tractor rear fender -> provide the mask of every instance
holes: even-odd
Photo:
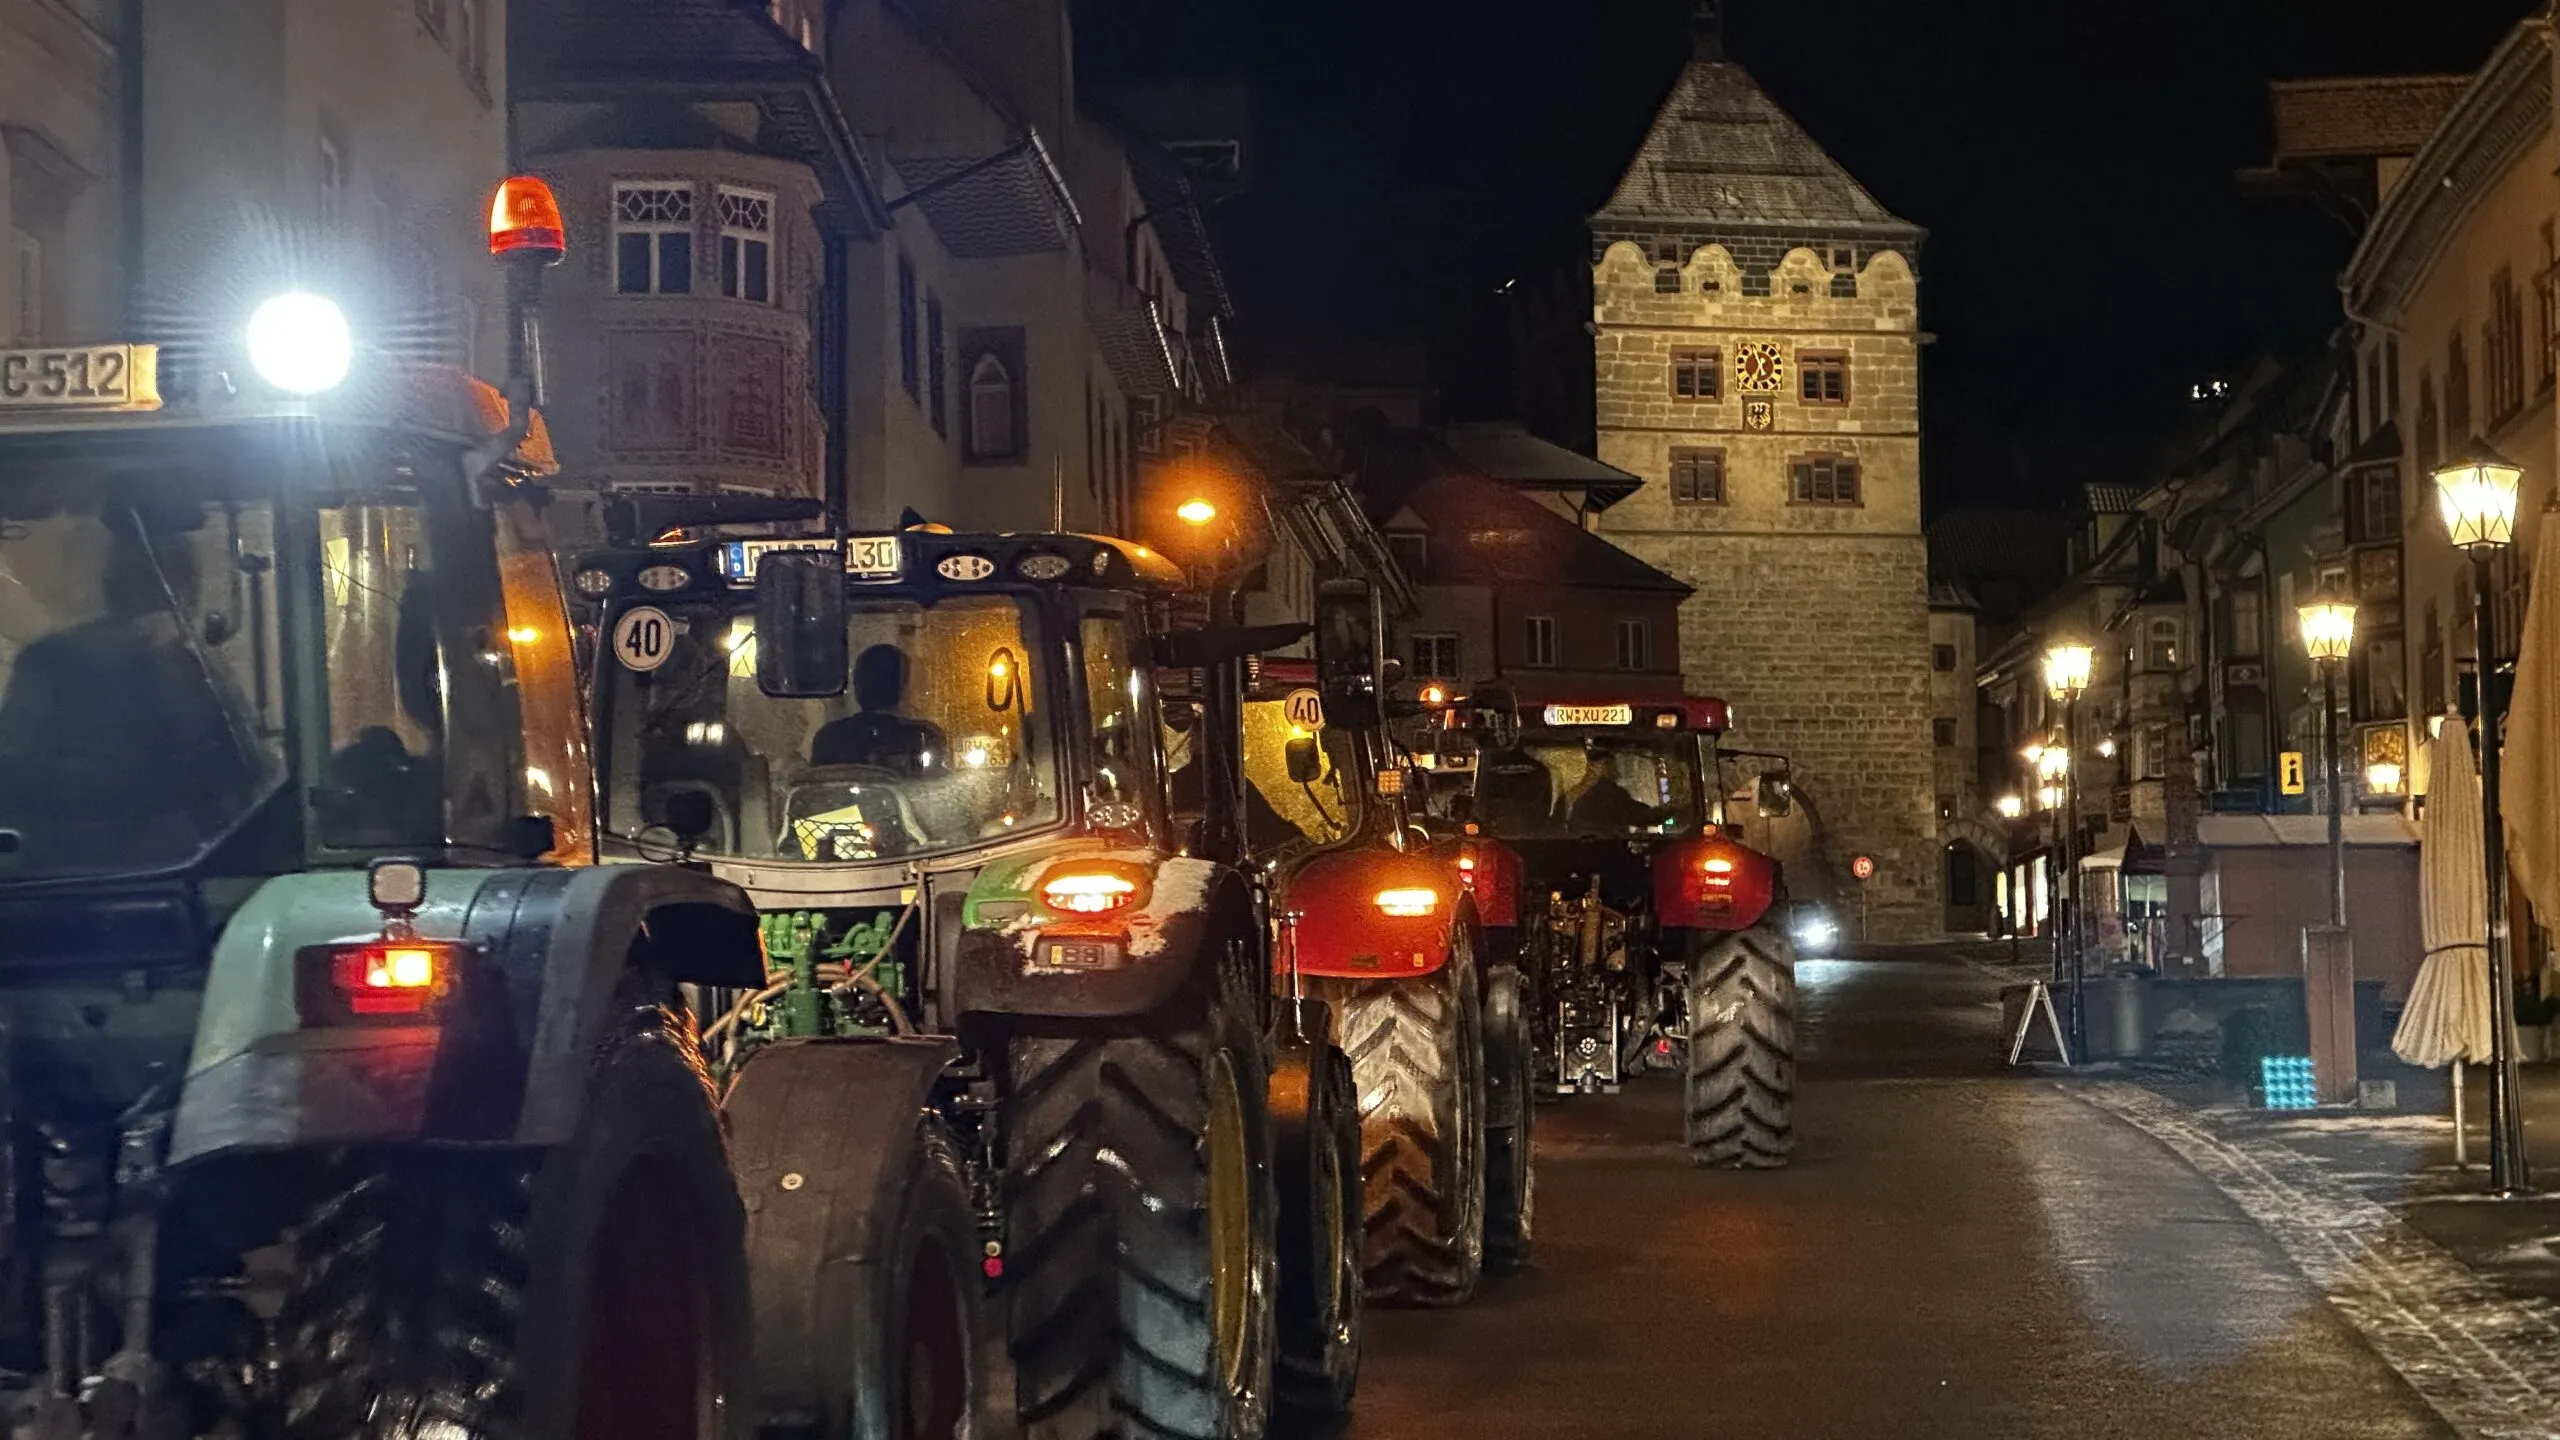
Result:
[[[886,1435],[892,1375],[843,1373],[845,1364],[875,1370],[890,1348],[856,1342],[879,1325],[896,1282],[894,1246],[934,1087],[958,1053],[956,1041],[924,1036],[914,1039],[781,1041],[761,1049],[739,1072],[725,1103],[734,1166],[746,1211],[760,1414],[818,1424],[846,1392],[883,1411],[847,1433]]]
[[[1653,900],[1658,923],[1666,929],[1694,929],[1724,932],[1745,930],[1758,923],[1771,907],[1780,868],[1775,858],[1721,835],[1707,833],[1659,849],[1653,860]]]
[[[1447,963],[1454,926],[1474,923],[1472,908],[1448,857],[1375,848],[1319,852],[1289,878],[1281,906],[1295,915],[1296,963],[1305,975],[1372,979],[1429,975]]]
[[[237,912],[216,941],[200,1019],[176,1114],[170,1156],[173,1165],[236,1151],[320,1144],[419,1141],[552,1145],[572,1133],[584,1095],[589,1059],[620,1004],[624,977],[641,969],[671,997],[676,982],[749,989],[761,984],[765,968],[754,911],[743,892],[702,872],[671,866],[618,865],[582,868],[440,869],[430,871],[426,903],[413,918],[416,939],[464,947],[448,988],[416,1023],[306,1023],[296,992],[313,947],[375,941],[384,930],[360,872],[315,872],[271,879]]]
[[[1252,894],[1239,872],[1205,859],[1097,849],[1064,854],[1042,853],[989,865],[971,887],[951,956],[951,1003],[957,1015],[1072,1019],[1147,1015],[1185,994],[1216,994],[1197,986],[1216,965],[1237,963],[1235,938],[1259,935]],[[1043,898],[1045,880],[1065,870],[1099,870],[1114,866],[1144,881],[1142,898],[1125,911],[1080,916],[1052,909]],[[1268,987],[1260,970],[1244,978],[1248,994]],[[1263,947],[1249,943],[1249,959],[1259,967]]]

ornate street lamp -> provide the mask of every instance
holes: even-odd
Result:
[[[2023,813],[2024,805],[2020,796],[2013,793],[2001,795],[1996,802],[1995,809],[2003,818],[2013,820],[2019,818]]]
[[[2520,1116],[2512,972],[2507,956],[2506,875],[2499,787],[2502,714],[2495,677],[2494,607],[2491,596],[2491,566],[2497,552],[2513,542],[2521,470],[2475,439],[2468,453],[2433,472],[2443,520],[2453,544],[2467,551],[2472,561],[2478,684],[2480,692],[2480,754],[2487,903],[2485,932],[2492,1028],[2490,1192],[2505,1197],[2527,1192],[2531,1186]]]
[[[2301,638],[2322,679],[2322,720],[2328,803],[2328,837],[2330,849],[2330,925],[2345,927],[2345,867],[2342,828],[2344,789],[2336,720],[2336,677],[2339,666],[2351,654],[2356,621],[2356,608],[2352,601],[2325,591],[2297,607]]]
[[[2055,766],[2049,778],[2058,782],[2063,792],[2063,842],[2059,849],[2064,881],[2057,941],[2069,945],[2069,1053],[2085,1056],[2084,951],[2079,932],[2080,909],[2077,847],[2080,827],[2076,768],[2069,761],[2078,740],[2077,704],[2091,680],[2095,651],[2088,645],[2065,639],[2050,646],[2043,656],[2043,675],[2049,694],[2064,705],[2064,723],[2060,745],[2047,747],[2047,760]]]

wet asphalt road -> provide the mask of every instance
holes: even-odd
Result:
[[[1506,1436],[1991,1437],[2404,1437],[2453,1435],[2228,1201],[2165,1149],[2044,1080],[2011,1076],[1997,1065],[1995,980],[1960,963],[1923,954],[1907,961],[1805,961],[1799,1153],[1791,1170],[1763,1175],[1697,1171],[1677,1144],[1677,1083],[1649,1080],[1613,1097],[1568,1100],[1539,1112],[1536,1265],[1495,1280],[1464,1310],[1375,1312],[1351,1440],[1483,1440]]]

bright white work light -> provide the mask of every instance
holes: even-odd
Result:
[[[246,334],[248,355],[255,370],[267,383],[295,395],[317,395],[338,386],[347,376],[352,360],[351,334],[341,307],[325,297],[300,291],[278,295],[261,303],[251,315]]]

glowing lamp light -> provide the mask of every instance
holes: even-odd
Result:
[[[1182,502],[1176,509],[1176,515],[1187,524],[1197,526],[1206,525],[1217,517],[1217,508],[1209,501],[1196,497]]]
[[[2115,740],[2111,736],[2100,739],[2096,747],[2097,754],[2102,758],[2114,758],[2117,748]]]
[[[327,392],[345,380],[352,363],[352,336],[343,310],[331,299],[297,290],[269,298],[253,311],[246,330],[247,353],[252,366],[265,382],[291,394],[308,396]]]
[[[2094,655],[2093,647],[2075,642],[2062,642],[2049,647],[2044,656],[2043,677],[2050,695],[2067,701],[2086,691],[2091,679]]]
[[[340,949],[332,958],[331,981],[350,1013],[359,1016],[397,1016],[423,1013],[448,976],[439,946],[416,943],[372,943]]]
[[[1051,908],[1064,912],[1087,915],[1109,913],[1135,903],[1137,883],[1126,876],[1105,872],[1069,872],[1050,877],[1042,887],[1043,898]]]
[[[1377,908],[1385,915],[1397,917],[1419,917],[1428,916],[1436,912],[1439,898],[1435,891],[1426,887],[1391,888],[1380,892],[1373,898]]]
[[[556,264],[565,252],[565,224],[556,198],[547,183],[534,176],[514,176],[502,182],[493,198],[489,227],[490,252],[495,256],[523,255]]]
[[[2452,544],[2466,549],[2501,547],[2512,543],[2521,469],[2480,444],[2467,455],[2434,471],[2432,477],[2437,489],[2440,511]]]
[[[2037,793],[2039,809],[2048,811],[2061,809],[2066,796],[2063,787],[2049,784],[2040,788]]]
[[[2338,661],[2347,658],[2352,649],[2356,619],[2356,608],[2352,601],[2324,594],[2296,607],[2302,640],[2309,655],[2314,661]]]
[[[2402,793],[2405,778],[2403,767],[2397,763],[2386,761],[2378,761],[2366,766],[2366,787],[2368,793],[2376,795],[2397,795]]]
[[[2015,819],[2022,815],[2024,807],[2021,797],[2015,794],[2007,794],[2000,797],[1995,804],[1996,811],[2004,818]]]
[[[1419,698],[1422,704],[1433,706],[1445,705],[1450,697],[1446,686],[1435,683],[1426,686],[1420,691]]]

